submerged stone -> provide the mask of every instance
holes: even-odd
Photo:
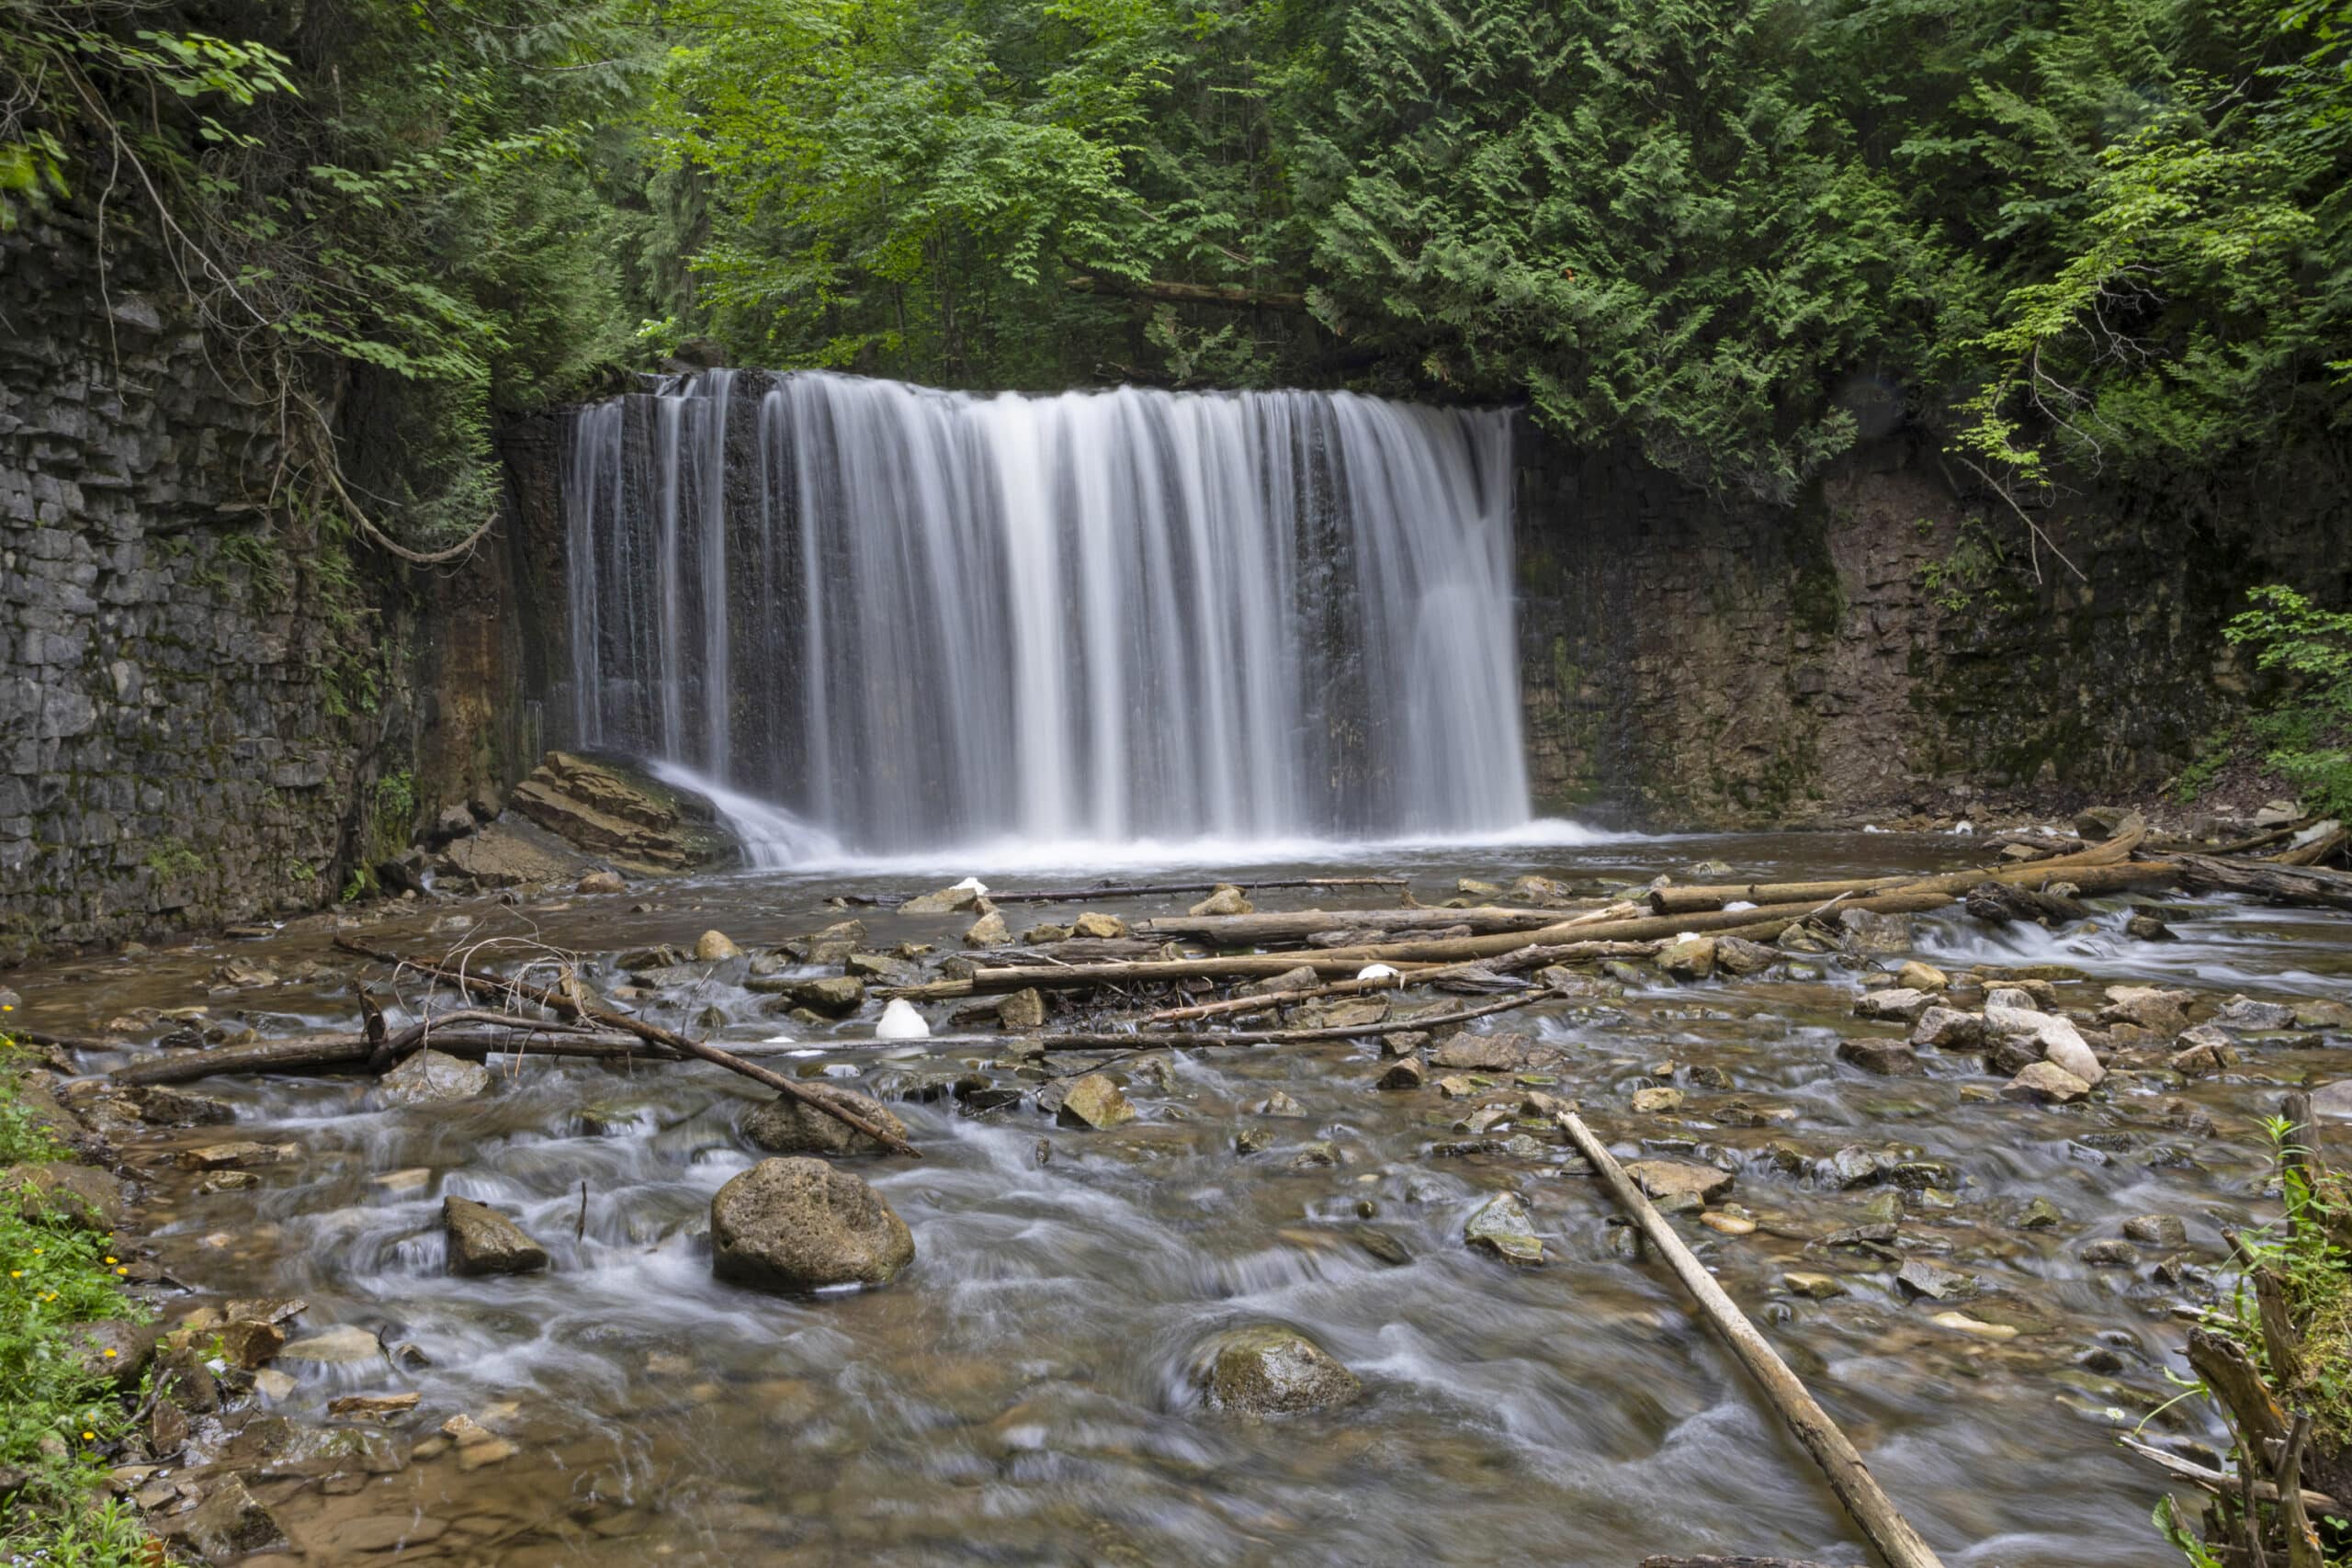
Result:
[[[1362,1393],[1361,1380],[1303,1333],[1280,1325],[1259,1325],[1225,1331],[1202,1343],[1193,1352],[1193,1379],[1210,1410],[1250,1417],[1300,1414],[1343,1405]]]
[[[1464,1242],[1475,1248],[1485,1249],[1506,1261],[1525,1267],[1544,1262],[1544,1244],[1534,1233],[1533,1223],[1521,1201],[1514,1193],[1497,1193],[1479,1205],[1464,1224]]]
[[[1134,1120],[1138,1113],[1112,1078],[1099,1072],[1088,1074],[1071,1082],[1056,1113],[1057,1122],[1064,1126],[1081,1126],[1102,1130]]]
[[[451,1194],[444,1199],[442,1219],[447,1234],[450,1270],[467,1276],[526,1273],[546,1269],[548,1263],[548,1252],[506,1216],[484,1204]]]

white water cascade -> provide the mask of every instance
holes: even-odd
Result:
[[[967,395],[830,374],[718,371],[582,410],[574,423],[565,494],[573,744],[632,752],[684,768],[811,826],[807,840],[878,855],[988,841],[1397,837],[1498,831],[1527,819],[1511,598],[1510,448],[1506,414],[1428,409],[1340,393]]]

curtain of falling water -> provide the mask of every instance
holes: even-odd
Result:
[[[839,375],[718,372],[581,411],[566,484],[573,739],[664,760],[798,814],[856,850],[888,853],[1014,835],[1058,840],[1444,833],[1509,827],[1527,817],[1510,592],[1509,419],[1306,391],[1182,396],[1146,391],[980,398]]]

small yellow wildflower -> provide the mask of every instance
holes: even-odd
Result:
[[[107,1256],[104,1260],[107,1265],[113,1265],[117,1263],[119,1259],[112,1256]]]
[[[88,1441],[95,1440],[95,1433],[85,1429],[81,1435],[84,1440]]]
[[[10,1271],[10,1279],[22,1278],[23,1270],[17,1269]]]
[[[114,1348],[107,1348],[103,1351],[103,1356],[107,1359],[117,1359],[118,1353]]]
[[[115,1271],[119,1275],[127,1275],[128,1271],[127,1267],[118,1267]]]

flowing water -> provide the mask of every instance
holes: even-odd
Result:
[[[1387,837],[1510,829],[1527,818],[1511,603],[1510,416],[1422,408],[1339,393],[967,395],[837,375],[717,372],[580,412],[565,491],[571,666],[553,709],[573,743],[656,757],[764,801],[862,854],[889,854],[1017,836],[1030,841]]]
[[[564,1563],[1550,1564],[1627,1568],[1651,1551],[1744,1551],[1858,1562],[1833,1503],[1660,1268],[1622,1255],[1604,1193],[1564,1150],[1443,1157],[1461,1102],[1369,1088],[1380,1066],[1367,1045],[1178,1052],[1170,1086],[1132,1078],[1141,1120],[1110,1134],[1062,1128],[1023,1108],[970,1117],[934,1086],[996,1055],[986,1039],[877,1045],[868,1021],[809,1028],[775,1019],[723,968],[653,1012],[789,1055],[769,1057],[889,1097],[926,1157],[857,1162],[913,1230],[917,1263],[885,1290],[790,1301],[715,1282],[705,1233],[710,1194],[757,1156],[738,1130],[761,1091],[700,1066],[621,1070],[499,1058],[492,1093],[459,1105],[390,1110],[357,1078],[211,1079],[238,1124],[133,1140],[164,1269],[205,1294],[301,1294],[307,1328],[354,1323],[420,1347],[429,1367],[304,1368],[283,1408],[311,1415],[350,1390],[419,1390],[418,1435],[459,1410],[501,1427],[522,1452],[471,1473],[446,1455],[334,1496],[306,1488],[276,1503],[312,1561]],[[2240,1073],[2180,1086],[2120,1076],[2096,1104],[2060,1111],[1970,1098],[1993,1084],[1974,1057],[1932,1055],[1926,1080],[1874,1079],[1835,1062],[1838,1034],[1894,1032],[1848,1017],[1860,974],[1831,963],[1824,977],[1635,987],[1622,997],[1566,998],[1492,1021],[1571,1047],[1559,1084],[1614,1145],[1724,1160],[1762,1228],[1737,1239],[1684,1224],[1684,1232],[1839,1420],[1950,1563],[2074,1568],[2163,1562],[2146,1518],[2159,1486],[2113,1439],[2163,1402],[2196,1284],[2081,1262],[2079,1248],[2147,1211],[2184,1215],[2194,1262],[2218,1267],[2221,1229],[2269,1214],[2260,1117],[2288,1084],[2336,1072],[2346,1037],[2254,1043]],[[2213,901],[2177,916],[2177,944],[2126,942],[2115,910],[2076,934],[1994,937],[1959,919],[1920,922],[1921,952],[1948,964],[2065,964],[2071,1006],[2124,977],[2267,996],[2352,998],[2346,921]],[[910,876],[762,873],[667,883],[617,897],[393,915],[368,940],[413,951],[522,932],[603,954],[720,927],[750,949],[842,918],[826,897],[1008,876],[978,859]],[[34,1026],[88,1032],[137,1006],[205,1005],[222,1024],[346,1021],[353,968],[313,923],[260,940],[93,962],[21,980]],[[1432,901],[1460,874],[1649,875],[1716,855],[1762,877],[1957,865],[1964,840],[1610,839],[1530,850],[1387,850],[1343,867],[1407,873]],[[1895,1145],[1959,1168],[1951,1197],[1910,1200],[1905,1247],[1980,1275],[1987,1290],[1962,1309],[2024,1330],[2004,1344],[1943,1329],[1894,1289],[1888,1264],[1821,1245],[1890,1190],[1836,1190],[1775,1157],[1776,1142],[1810,1156]],[[1253,1427],[1203,1411],[1184,1375],[1192,1347],[1225,1325],[1272,1321],[1304,1328],[1363,1378],[1365,1396],[1343,1410]],[[469,1194],[514,1214],[554,1255],[544,1276],[467,1280],[447,1274],[436,1210],[444,1193]],[[170,1151],[230,1134],[298,1142],[302,1156],[248,1191],[199,1195]],[[1462,1246],[1463,1219],[1485,1193],[1522,1192],[1554,1258],[1516,1272]],[[964,921],[866,911],[872,946],[953,942]],[[1690,1100],[1679,1116],[1634,1116],[1626,1101],[1668,1059]],[[232,956],[298,976],[279,987],[205,995],[206,976]],[[1789,1268],[1839,1274],[1849,1293],[1816,1303],[1780,1289]],[[2202,1410],[2184,1403],[2152,1422],[2156,1436],[2218,1438]],[[1182,908],[1167,897],[1102,904],[1131,919]],[[1340,1165],[1294,1169],[1301,1147],[1328,1138]],[[1305,1109],[1295,1122],[1254,1113],[1280,1088]],[[2049,1230],[2018,1224],[2034,1196],[2064,1213]],[[1242,1125],[1273,1129],[1271,1151],[1236,1156]],[[417,1542],[395,1556],[356,1551],[389,1529]],[[1365,1224],[1405,1251],[1401,1266],[1366,1249]],[[1744,1127],[1730,1100],[1792,1117]],[[1015,927],[1069,908],[1009,906]],[[1694,1084],[1694,1066],[1727,1074],[1728,1090]]]

